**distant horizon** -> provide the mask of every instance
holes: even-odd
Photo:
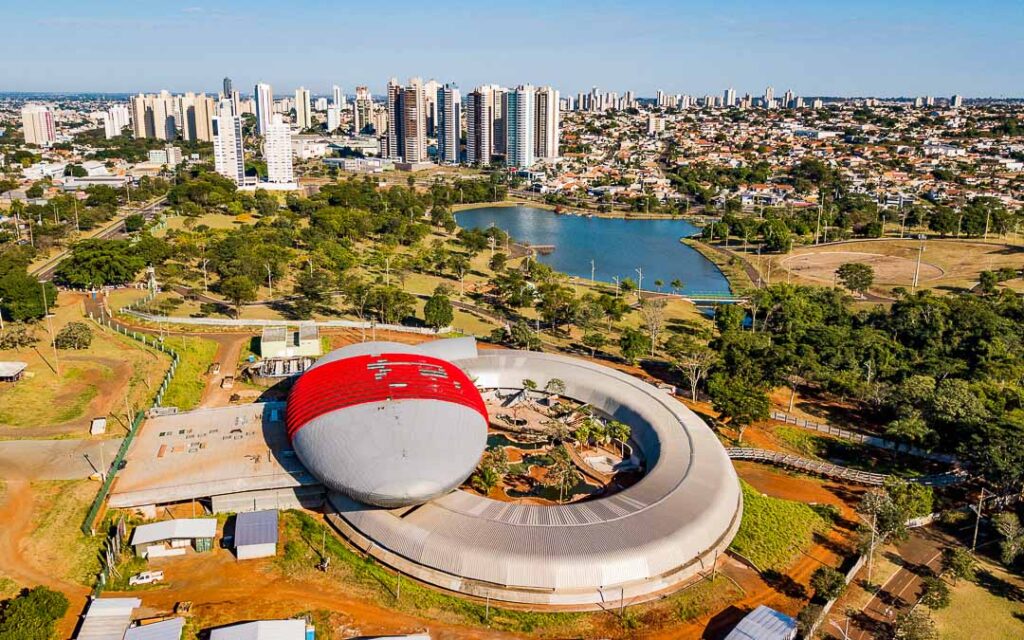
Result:
[[[305,0],[285,4],[262,0],[217,0],[186,7],[96,0],[87,4],[66,0],[19,4],[5,9],[8,30],[0,44],[0,87],[13,92],[122,93],[217,90],[224,75],[233,78],[235,87],[247,93],[257,81],[266,81],[285,94],[302,85],[322,96],[336,83],[349,92],[364,84],[380,95],[389,76],[435,78],[440,82],[456,81],[464,91],[486,83],[550,85],[572,96],[591,87],[652,97],[659,88],[670,94],[719,95],[728,88],[758,96],[771,84],[779,94],[789,89],[802,96],[865,97],[963,96],[972,99],[1010,99],[1024,89],[1024,67],[1013,63],[1024,54],[1024,3],[1011,0],[979,0],[969,6],[957,0],[864,0],[853,5],[800,0],[757,2],[750,0],[567,0],[557,3],[529,0],[503,6],[444,0],[427,5],[411,0],[396,0],[380,6],[340,6]]]

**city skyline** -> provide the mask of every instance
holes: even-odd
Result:
[[[968,98],[1021,96],[1024,72],[1007,62],[1015,58],[1011,43],[1024,42],[1024,6],[1002,0],[977,3],[968,9],[946,0],[928,3],[914,0],[893,7],[873,0],[850,7],[826,7],[801,0],[774,7],[731,0],[723,3],[689,2],[686,6],[655,0],[540,6],[529,0],[514,7],[479,7],[459,2],[446,3],[443,12],[401,0],[384,9],[346,8],[344,12],[313,3],[279,6],[264,2],[221,2],[201,7],[125,7],[109,2],[92,3],[88,8],[59,0],[45,7],[22,5],[7,10],[11,23],[20,25],[0,46],[3,57],[33,61],[0,69],[0,91],[97,92],[217,91],[226,75],[242,93],[261,81],[288,91],[305,85],[316,95],[330,95],[332,84],[340,84],[350,95],[354,86],[365,85],[382,96],[386,77],[424,77],[468,87],[491,83],[514,86],[523,78],[556,88],[565,95],[591,88],[630,90],[649,98],[659,89],[669,93],[718,94],[732,86],[740,94],[761,92],[767,84],[805,96],[897,96],[962,94]],[[432,36],[437,21],[456,22],[463,37],[441,44]],[[520,40],[515,50],[495,44],[493,28],[497,24]],[[384,21],[398,37],[381,42],[375,30],[358,28]],[[132,52],[131,62],[110,73],[111,51]],[[243,42],[216,35],[227,26],[248,36]],[[74,63],[69,63],[67,48],[51,46],[61,38],[74,42]],[[155,37],[170,43],[176,54],[151,46]],[[277,46],[253,51],[244,42],[269,42]]]

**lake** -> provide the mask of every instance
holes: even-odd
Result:
[[[728,281],[716,266],[696,250],[680,242],[681,238],[697,233],[699,228],[684,220],[637,220],[559,215],[551,211],[527,206],[485,207],[465,210],[455,214],[459,225],[465,228],[487,228],[496,226],[509,233],[514,240],[533,245],[556,245],[552,254],[539,256],[540,261],[563,273],[587,279],[591,278],[591,260],[596,280],[612,283],[614,277],[638,280],[637,267],[643,270],[643,289],[657,291],[656,280],[664,281],[663,290],[671,292],[670,282],[677,278],[683,282],[683,293],[730,294]]]

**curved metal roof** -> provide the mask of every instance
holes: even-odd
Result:
[[[606,498],[557,506],[538,506],[502,502],[456,490],[404,514],[368,507],[336,493],[330,497],[339,514],[354,530],[394,556],[395,564],[408,563],[422,579],[460,590],[484,592],[520,602],[555,604],[580,604],[604,602],[609,586],[634,597],[664,589],[696,571],[695,563],[728,545],[738,526],[742,505],[738,480],[728,456],[708,426],[697,415],[656,388],[636,378],[592,362],[554,354],[514,351],[486,351],[477,357],[455,361],[482,388],[521,388],[524,377],[542,384],[554,377],[564,381],[567,395],[632,426],[632,438],[647,459],[649,473],[635,485]]]

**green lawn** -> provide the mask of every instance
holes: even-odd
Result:
[[[206,385],[206,372],[216,356],[218,344],[211,340],[194,337],[175,337],[165,338],[165,344],[177,351],[180,359],[177,371],[164,396],[162,404],[166,406],[175,406],[182,411],[194,409],[199,403]]]
[[[960,580],[958,585],[952,588],[951,604],[948,608],[935,612],[933,616],[942,640],[999,640],[1024,637],[1024,581],[1020,576],[1008,573],[1000,567],[983,561],[976,581]]]
[[[784,568],[800,550],[810,545],[813,533],[828,529],[829,521],[808,504],[765,496],[741,479],[744,505],[742,521],[738,533],[729,547],[750,560],[761,570],[778,569]]]

